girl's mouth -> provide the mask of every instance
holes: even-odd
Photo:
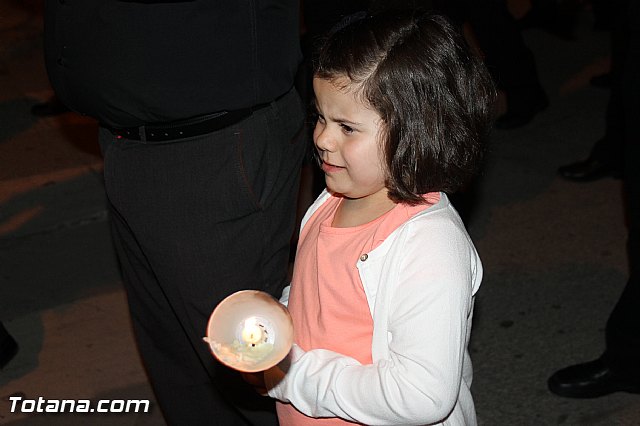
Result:
[[[340,171],[344,169],[345,168],[341,166],[337,166],[326,162],[327,161],[322,161],[321,166],[323,172],[328,173],[332,173]]]

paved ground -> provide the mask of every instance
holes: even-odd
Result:
[[[551,100],[550,107],[525,128],[494,132],[485,173],[478,183],[476,200],[468,225],[485,264],[486,277],[478,297],[472,349],[475,371],[474,393],[481,425],[640,425],[640,396],[617,394],[594,400],[579,401],[555,397],[546,390],[546,379],[557,367],[597,357],[603,348],[603,325],[625,281],[627,267],[624,249],[625,232],[619,181],[609,179],[589,184],[572,184],[556,178],[555,168],[585,155],[603,130],[603,115],[609,92],[588,86],[588,78],[604,69],[608,47],[607,35],[591,31],[591,17],[585,12],[573,41],[563,41],[536,29],[524,33],[536,55],[541,78]],[[107,227],[94,122],[70,113],[56,118],[36,119],[29,114],[30,105],[47,98],[49,89],[42,61],[41,24],[29,1],[0,0],[0,263],[0,317],[19,342],[22,351],[0,375],[0,424],[23,425],[163,425],[156,406],[150,414],[58,415],[9,413],[10,396],[56,399],[153,399],[133,343],[125,301]]]

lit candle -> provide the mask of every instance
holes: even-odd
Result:
[[[243,329],[241,333],[242,340],[246,343],[254,346],[258,343],[262,342],[264,334],[262,328],[257,324],[256,319],[252,317],[245,320]]]

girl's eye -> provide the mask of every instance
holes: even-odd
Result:
[[[344,133],[350,134],[354,132],[354,129],[351,127],[345,124],[342,124],[340,125]]]

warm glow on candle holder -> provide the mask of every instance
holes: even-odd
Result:
[[[244,290],[233,294],[222,301],[214,310],[210,317],[207,329],[207,337],[203,338],[209,344],[212,354],[222,363],[234,369],[244,372],[254,372],[263,371],[279,363],[288,354],[293,342],[293,327],[291,318],[286,308],[275,299],[266,293],[252,290]]]

